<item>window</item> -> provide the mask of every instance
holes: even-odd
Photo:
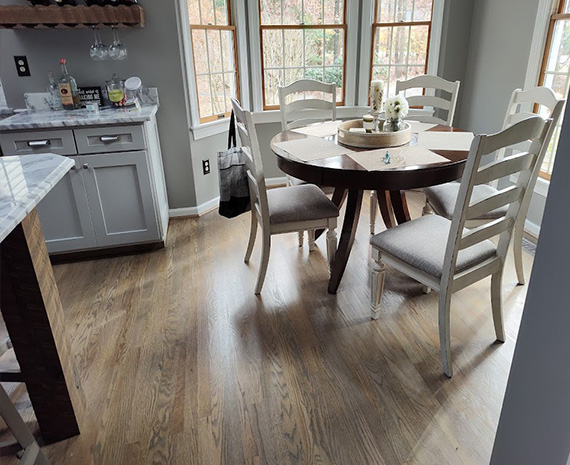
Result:
[[[549,87],[556,93],[559,98],[567,99],[569,86],[570,72],[570,0],[560,0],[556,11],[551,17],[541,71],[539,79],[539,85],[543,85]],[[540,176],[547,179],[550,179],[559,138],[562,118],[560,118],[558,125],[553,135],[541,169]]]
[[[395,94],[396,80],[404,80],[427,73],[429,45],[432,25],[433,5],[433,0],[376,0],[375,16],[373,28],[371,79],[379,79],[386,82],[385,95],[390,96]]]
[[[237,66],[235,26],[232,25],[229,0],[187,0],[190,31],[191,37],[200,123],[216,120],[229,116],[231,109],[230,98],[239,96],[239,84]]]
[[[278,109],[278,87],[289,84],[299,79],[308,78],[337,84],[337,102],[344,105],[345,89],[344,81],[345,71],[346,27],[345,0],[258,0],[260,23],[263,99],[263,109]]]

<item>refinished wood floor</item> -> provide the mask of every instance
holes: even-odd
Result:
[[[358,235],[337,296],[327,294],[326,250],[323,236],[314,252],[298,248],[296,233],[274,237],[267,278],[260,299],[253,294],[259,256],[257,244],[250,265],[243,264],[250,216],[226,221],[214,211],[200,218],[172,221],[166,248],[152,253],[54,266],[77,365],[93,425],[76,438],[43,448],[53,464],[75,465],[202,464],[485,464],[489,461],[527,287],[516,285],[513,260],[509,255],[503,285],[504,310],[508,340],[505,344],[495,344],[488,279],[455,294],[452,303],[452,345],[455,375],[450,381],[441,372],[437,325],[437,294],[423,295],[421,285],[393,271],[388,271],[381,318],[371,322],[368,304],[368,207],[364,204]],[[23,385],[5,384],[20,411],[34,429],[33,413]],[[416,194],[411,201],[413,217],[418,216],[423,200]],[[525,252],[527,278],[533,258]],[[3,457],[1,464],[16,463],[12,458]]]

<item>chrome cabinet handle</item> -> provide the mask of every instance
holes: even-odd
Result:
[[[103,142],[114,142],[119,140],[120,139],[120,135],[117,135],[113,136],[101,136],[100,139]]]
[[[84,169],[89,169],[89,165],[88,163],[84,163],[83,166]]]
[[[28,141],[28,143],[27,143],[29,147],[44,147],[50,145],[50,141],[48,140],[39,140],[37,141]]]

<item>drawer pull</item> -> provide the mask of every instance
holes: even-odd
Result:
[[[90,164],[86,163],[84,165],[83,163],[83,168],[85,169],[89,169],[89,165]]]
[[[50,145],[50,141],[48,140],[40,140],[36,141],[28,141],[28,146],[31,147],[44,147]]]
[[[100,139],[103,142],[115,142],[119,140],[120,140],[120,135],[117,135],[113,136],[101,136]]]

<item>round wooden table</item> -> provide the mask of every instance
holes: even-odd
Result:
[[[354,240],[359,218],[364,190],[377,190],[378,203],[383,220],[387,229],[410,220],[404,190],[416,189],[457,180],[462,176],[468,151],[450,150],[431,150],[449,161],[422,165],[409,165],[388,170],[372,171],[367,170],[347,155],[342,155],[305,162],[298,159],[281,148],[275,143],[311,137],[294,131],[284,131],[273,137],[270,144],[273,151],[277,156],[279,168],[287,174],[299,179],[322,186],[329,186],[335,188],[332,200],[339,208],[348,196],[340,239],[332,269],[328,289],[328,293],[335,294],[342,278]],[[463,132],[459,129],[438,125],[428,131]],[[417,141],[417,134],[412,134],[412,139],[409,145],[415,145]],[[338,144],[336,135],[324,138]],[[355,152],[365,150],[346,146]]]

